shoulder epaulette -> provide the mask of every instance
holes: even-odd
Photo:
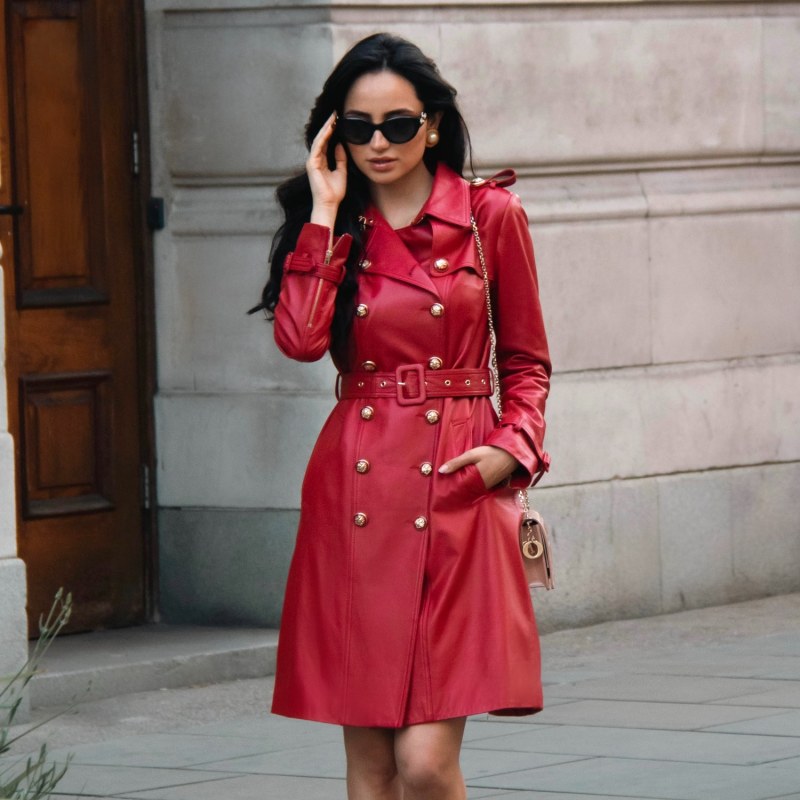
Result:
[[[472,186],[477,187],[489,185],[493,186],[506,187],[512,185],[516,182],[516,171],[510,168],[507,168],[496,173],[488,179],[477,177],[469,181]]]

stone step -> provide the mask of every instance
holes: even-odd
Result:
[[[32,707],[67,705],[72,702],[107,698],[129,693],[166,688],[177,688],[249,678],[263,677],[274,674],[277,645],[277,630],[264,628],[235,628],[156,624],[62,636],[53,641],[30,685]]]

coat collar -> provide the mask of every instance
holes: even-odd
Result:
[[[428,272],[419,265],[401,239],[371,203],[366,212],[370,228],[365,247],[365,253],[370,264],[369,269],[371,273],[382,274],[424,289],[439,298],[438,288]],[[470,188],[468,182],[442,162],[438,164],[431,192],[416,220],[428,215],[431,219],[434,235],[434,245],[449,238],[447,234],[456,233],[451,226],[470,228]]]
[[[417,218],[426,215],[456,225],[464,227],[470,227],[470,191],[468,182],[443,162],[438,162],[431,193]]]
[[[469,183],[443,162],[439,162],[434,177],[431,193],[416,218],[415,222],[427,216],[462,227],[470,227],[471,200]],[[380,217],[380,214],[371,202],[366,213],[368,218]]]

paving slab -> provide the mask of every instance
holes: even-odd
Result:
[[[624,728],[647,728],[654,729],[695,730],[736,721],[760,718],[775,714],[782,713],[782,709],[751,706],[739,706],[716,704],[651,702],[616,700],[579,700],[572,703],[546,708],[538,715],[544,724],[614,726]]]
[[[307,776],[311,775],[340,778],[345,778],[345,757],[343,743],[322,746],[289,749],[271,753],[205,763],[202,768],[207,770],[253,774],[273,774]],[[541,753],[500,752],[484,750],[473,750],[465,746],[462,750],[462,770],[466,778],[478,777],[575,760],[581,756],[567,755],[556,755]]]
[[[125,796],[130,800],[221,800],[253,800],[253,798],[266,798],[270,800],[285,800],[290,797],[299,800],[346,800],[346,789],[344,780],[328,778],[313,778],[275,775],[248,775],[229,778],[218,781],[133,793]],[[470,800],[476,800],[498,796],[495,789],[474,789],[470,794]],[[118,796],[112,800],[121,800]],[[503,792],[507,798],[509,793]]]
[[[545,690],[563,684],[586,680],[608,678],[614,677],[617,673],[609,669],[585,668],[571,668],[552,669],[548,668],[543,665],[542,674],[542,683]]]
[[[800,682],[774,680],[771,684],[772,688],[765,691],[749,694],[741,695],[734,698],[724,698],[710,701],[714,704],[757,705],[764,707],[774,706],[781,707],[800,708]]]
[[[499,794],[479,795],[485,798],[491,798],[491,800],[631,800],[629,798],[618,795],[602,795],[595,793],[588,794],[582,793],[571,793],[557,792],[513,790],[514,791],[503,791]],[[470,790],[469,795],[470,800],[474,797],[480,796],[472,793],[476,791],[473,787],[469,787]]]
[[[641,800],[656,798],[660,800],[760,800],[798,791],[798,771],[792,768],[777,769],[770,765],[720,767],[716,765],[638,759],[592,758],[568,763],[515,772],[474,780],[476,786],[494,786],[498,788],[560,791],[590,794],[602,793]]]
[[[743,652],[755,652],[763,655],[800,657],[800,640],[796,637],[786,636],[780,633],[774,633],[745,639],[735,644],[729,644],[724,648],[728,653]]]
[[[230,759],[221,759],[204,765],[203,769],[212,770],[218,773],[230,773],[262,775],[277,774],[276,775],[335,778],[345,778],[345,754],[343,740],[335,743],[323,744],[306,747],[295,747],[252,756]]]
[[[762,736],[789,736],[800,737],[800,711],[787,711],[782,713],[754,719],[706,728],[710,731],[715,731],[748,734],[756,734]]]
[[[551,754],[530,751],[522,752],[510,750],[496,751],[475,749],[469,746],[462,747],[461,767],[466,783],[471,784],[477,779],[491,776],[507,774],[526,769],[581,760],[584,756],[569,754]]]
[[[55,791],[52,796],[58,800],[87,800],[87,795],[79,795],[63,794]],[[90,800],[117,800],[117,797],[102,796],[96,795],[92,795]]]
[[[140,790],[172,787],[209,781],[225,777],[218,773],[190,770],[120,766],[103,766],[71,764],[62,780],[58,784],[59,793],[98,796],[125,794]]]
[[[464,742],[469,742],[497,737],[502,737],[526,731],[556,728],[557,726],[552,725],[529,723],[495,723],[471,716],[465,729],[463,738]]]
[[[629,661],[625,666],[627,671],[676,675],[707,676],[738,678],[761,678],[772,679],[778,676],[783,678],[800,680],[800,658],[788,656],[759,656],[751,653],[741,654],[734,657],[724,652],[694,650],[678,658],[645,658]]]
[[[209,737],[213,739],[218,737],[251,739],[266,746],[261,752],[320,744],[338,743],[342,741],[342,730],[340,726],[331,724],[311,723],[307,721],[288,718],[270,714],[266,710],[257,716],[189,727],[171,732],[200,737]]]
[[[286,798],[296,798],[304,800],[346,800],[346,789],[344,780],[338,779],[311,777],[296,777],[280,775],[246,775],[226,778],[209,782],[131,793],[126,796],[138,800],[223,800],[252,800],[256,798],[273,798],[279,800]]]
[[[266,741],[240,737],[206,736],[202,737],[172,733],[160,733],[126,738],[53,751],[50,756],[56,760],[63,760],[69,752],[73,755],[72,764],[176,768],[192,767],[223,759],[257,755],[278,747],[277,743],[270,744]]]
[[[508,736],[492,737],[470,742],[468,747],[493,750],[649,759],[657,752],[659,760],[668,761],[710,763],[742,765],[763,763],[800,755],[800,738],[793,736],[734,735],[726,732],[702,732],[594,727],[570,725],[516,733]]]
[[[733,704],[736,697],[774,690],[774,681],[703,676],[626,673],[609,678],[587,680],[568,685],[561,685],[552,691],[559,697],[575,697],[591,699],[608,699],[700,703],[726,699]],[[800,682],[792,687],[800,691]]]

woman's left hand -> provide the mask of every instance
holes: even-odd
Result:
[[[501,448],[489,445],[482,445],[466,451],[458,456],[442,464],[439,469],[439,473],[452,473],[472,462],[477,468],[488,490],[503,481],[513,473],[519,465],[518,461],[506,451]]]

